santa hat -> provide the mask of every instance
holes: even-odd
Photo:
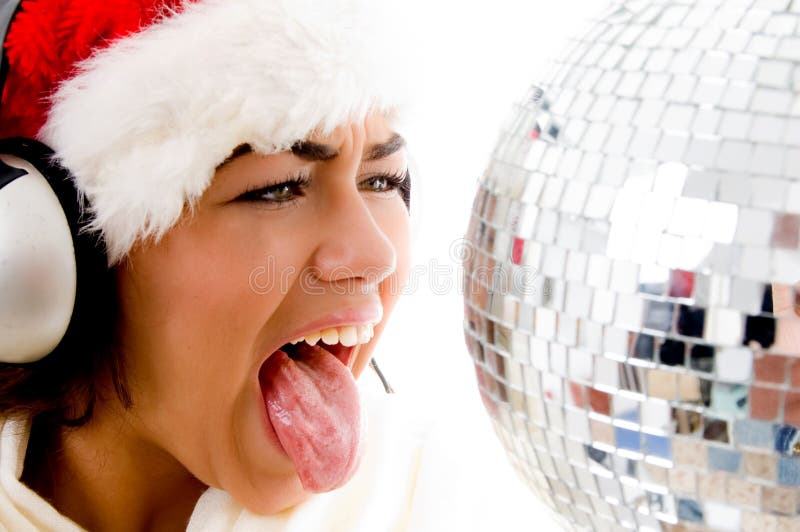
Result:
[[[402,29],[386,2],[364,0],[23,0],[5,40],[8,69],[0,109],[0,137],[25,136],[38,139],[53,148],[59,163],[71,172],[78,190],[89,200],[90,228],[100,231],[106,244],[109,263],[117,263],[139,240],[161,237],[208,186],[217,166],[238,146],[246,143],[264,154],[286,149],[312,132],[327,133],[345,122],[361,119],[370,112],[385,112],[396,129],[405,99],[406,69],[400,68]]]

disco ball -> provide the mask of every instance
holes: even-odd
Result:
[[[474,201],[465,259],[465,338],[475,366],[481,395],[512,462],[536,492],[559,513],[568,528],[598,530],[800,530],[800,298],[796,289],[800,266],[800,0],[663,0],[616,2],[592,23],[514,110],[501,135]]]

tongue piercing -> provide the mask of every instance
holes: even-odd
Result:
[[[375,372],[378,376],[387,394],[392,394],[395,392],[391,386],[383,373],[378,366],[376,361],[374,357],[370,361],[370,366]]]

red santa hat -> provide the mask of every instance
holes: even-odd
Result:
[[[358,0],[23,0],[5,41],[8,70],[0,108],[0,136],[28,136],[50,145],[60,163],[72,173],[77,188],[90,202],[91,227],[104,235],[110,264],[120,261],[139,240],[161,237],[208,186],[217,166],[239,145],[246,143],[262,154],[286,149],[312,132],[327,133],[339,125],[374,112],[384,112],[396,128],[404,107],[406,78],[401,51],[402,27],[386,2]]]

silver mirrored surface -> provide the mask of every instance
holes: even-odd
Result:
[[[481,395],[512,461],[530,485],[572,528],[592,530],[800,530],[800,155],[800,4],[787,0],[656,0],[616,2],[587,28],[514,109],[481,182],[467,236],[475,251],[465,263],[465,337],[475,365]]]

